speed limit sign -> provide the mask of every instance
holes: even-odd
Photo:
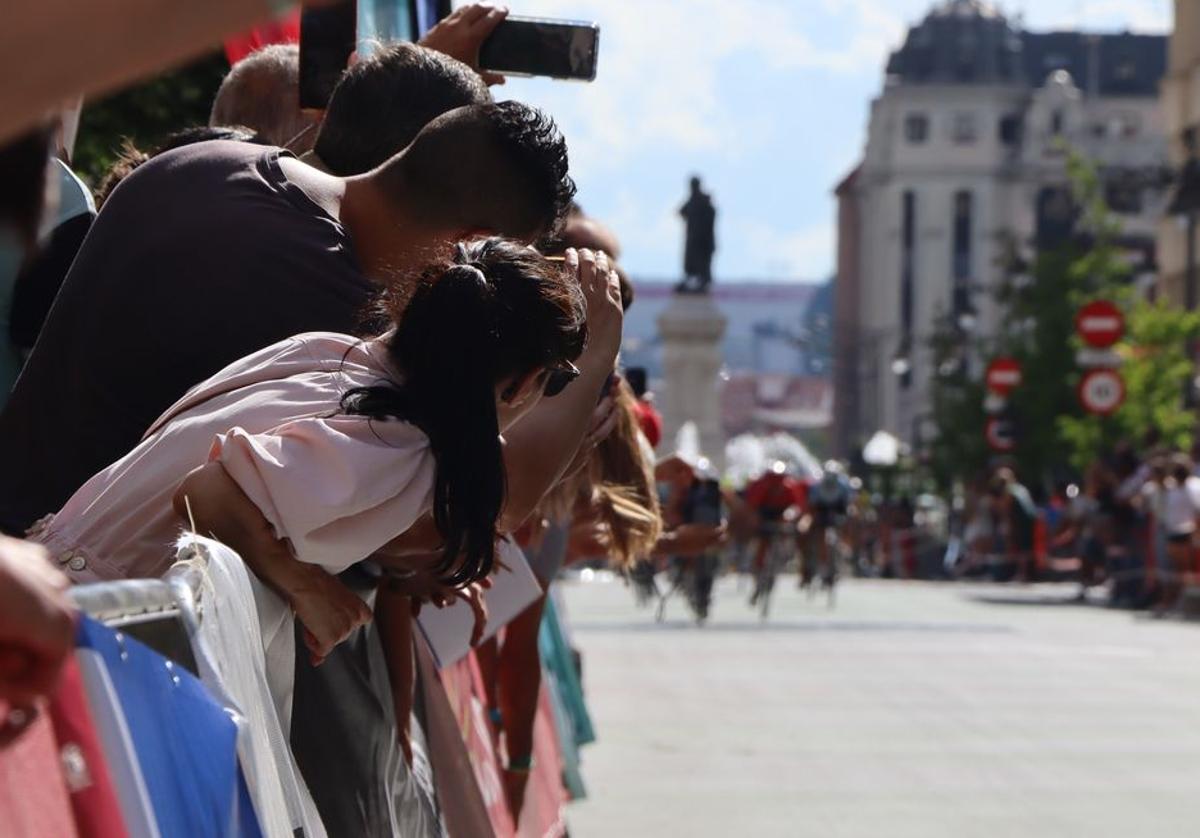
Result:
[[[1109,369],[1093,369],[1083,376],[1079,385],[1079,397],[1084,410],[1099,415],[1108,415],[1117,410],[1124,401],[1125,391],[1123,380],[1117,371]]]

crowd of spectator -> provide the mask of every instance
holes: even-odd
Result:
[[[600,555],[621,569],[647,556],[702,550],[724,538],[721,526],[664,527],[655,482],[690,471],[678,458],[655,462],[660,423],[637,377],[627,382],[618,363],[624,309],[634,302],[614,233],[575,204],[566,141],[550,116],[516,101],[495,101],[488,84],[503,80],[475,68],[480,44],[503,18],[505,10],[469,4],[413,43],[386,44],[347,68],[323,113],[300,109],[297,93],[299,52],[294,45],[267,46],[233,66],[215,98],[209,126],[183,125],[157,149],[127,146],[94,193],[71,171],[59,120],[39,117],[63,90],[35,85],[4,123],[0,346],[0,635],[0,737],[15,738],[36,718],[73,643],[76,609],[66,594],[71,586],[161,576],[171,568],[180,532],[209,534],[231,549],[299,621],[290,735],[296,761],[328,835],[387,835],[402,821],[434,836],[448,830],[457,801],[401,792],[422,771],[421,750],[440,747],[420,728],[427,653],[412,623],[421,609],[465,600],[476,614],[472,659],[483,679],[508,812],[519,823],[527,794],[543,668],[538,645],[548,591],[565,561]],[[483,643],[488,589],[509,567],[513,542],[522,547],[542,596]],[[162,60],[134,49],[119,65],[96,70],[97,85],[116,84]],[[400,743],[408,770],[374,772],[380,739]],[[209,22],[244,23],[237,2],[217,3]],[[78,92],[93,86],[71,65],[62,72]],[[370,661],[387,661],[382,682]]]

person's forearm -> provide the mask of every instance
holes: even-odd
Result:
[[[281,4],[264,0],[207,0],[201,3],[181,3],[176,0],[123,0],[100,3],[81,3],[76,0],[25,0],[6,7],[0,38],[0,67],[5,78],[22,80],[7,87],[5,106],[0,112],[0,140],[4,140],[33,125],[68,99],[79,95],[103,93],[208,51],[225,36],[267,19],[279,10]],[[69,43],[71,48],[53,49],[53,58],[46,52],[52,45]]]
[[[323,568],[301,562],[292,555],[286,544],[276,539],[266,520],[220,463],[212,462],[192,472],[181,484],[174,497],[175,510],[185,522],[194,523],[196,532],[214,537],[235,551],[251,571],[264,583],[287,601],[292,602],[295,594],[309,585],[313,573],[329,575]]]
[[[605,382],[613,370],[614,359],[598,352],[601,357],[580,360],[581,376],[559,395],[543,400],[530,412],[505,433],[504,457],[507,482],[506,502],[498,526],[501,531],[510,532],[519,528],[541,501],[544,496],[560,479],[573,459],[585,434]]]
[[[538,644],[538,636],[545,599],[543,595],[507,626],[498,666],[499,696],[507,752],[510,760],[523,760],[533,753],[533,728],[540,696],[541,666]]]
[[[411,600],[385,583],[378,590],[375,607],[375,623],[378,629],[392,695],[398,737],[410,765],[412,761],[411,740],[411,717],[414,699],[415,670],[413,652],[412,605]]]
[[[676,549],[678,541],[678,537],[674,531],[669,531],[661,533],[651,553],[651,558],[666,558],[676,554]]]

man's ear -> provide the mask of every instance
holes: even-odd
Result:
[[[541,370],[534,370],[512,378],[502,392],[501,397],[502,402],[511,407],[518,407],[525,402],[536,389],[538,378]]]

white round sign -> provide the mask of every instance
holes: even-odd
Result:
[[[1109,369],[1092,369],[1081,379],[1079,387],[1079,397],[1084,409],[1091,413],[1102,415],[1107,415],[1117,410],[1124,401],[1125,391],[1123,380],[1117,371]]]

